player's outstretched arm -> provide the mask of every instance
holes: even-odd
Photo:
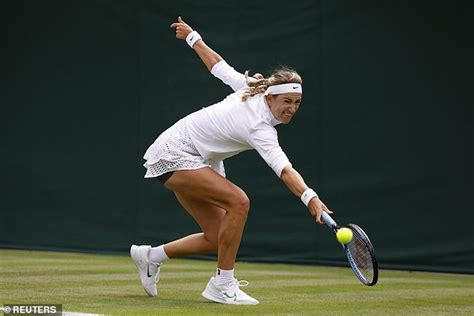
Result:
[[[280,178],[295,195],[301,198],[303,194],[308,191],[308,187],[302,177],[294,168],[290,166],[286,166],[283,170],[281,174]],[[317,195],[311,198],[307,206],[310,213],[315,218],[318,223],[322,224],[321,215],[323,211],[332,214],[333,212],[328,209],[325,204],[321,201]]]
[[[187,41],[191,43],[192,47],[206,66],[210,72],[215,64],[222,60],[222,57],[204,43],[204,42],[200,36],[196,34],[196,38],[192,38],[192,35]],[[171,24],[170,27],[176,29],[176,38],[183,40],[186,40],[188,36],[194,31],[179,15],[177,22]],[[197,38],[198,40],[194,42]]]

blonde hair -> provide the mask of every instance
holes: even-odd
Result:
[[[242,101],[246,101],[249,97],[254,96],[260,93],[264,93],[269,86],[288,83],[297,83],[302,84],[302,80],[299,74],[294,70],[288,67],[284,66],[277,69],[267,78],[264,78],[262,74],[256,73],[250,78],[248,69],[245,73],[246,82],[248,87],[245,91],[242,97]]]

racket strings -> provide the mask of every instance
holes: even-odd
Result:
[[[365,241],[358,233],[354,231],[354,235],[353,239],[347,246],[351,256],[353,260],[353,263],[360,274],[367,282],[371,282],[374,277],[374,269],[372,257],[368,247]]]

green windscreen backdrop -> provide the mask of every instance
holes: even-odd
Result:
[[[169,27],[180,14],[235,70],[268,73],[280,64],[296,68],[304,79],[304,98],[299,111],[291,124],[277,127],[281,145],[294,166],[334,212],[337,222],[358,224],[371,236],[381,268],[389,268],[474,273],[473,202],[473,19],[473,1],[315,1],[176,1],[146,0],[20,1],[6,1],[2,8],[3,46],[1,112],[3,143],[0,157],[2,169],[0,231],[0,247],[116,253],[126,254],[131,243],[158,245],[200,230],[196,224],[157,179],[144,179],[143,153],[159,134],[185,115],[221,100],[232,90],[210,74],[194,52]],[[246,191],[251,201],[251,210],[237,260],[344,265],[346,260],[330,229],[316,224],[304,206],[281,182],[255,151],[248,151],[225,161],[227,177]]]

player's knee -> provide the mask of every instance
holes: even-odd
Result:
[[[245,218],[247,217],[250,207],[250,201],[247,195],[242,191],[237,194],[231,199],[230,204],[230,211],[234,212],[234,214],[239,215]]]

